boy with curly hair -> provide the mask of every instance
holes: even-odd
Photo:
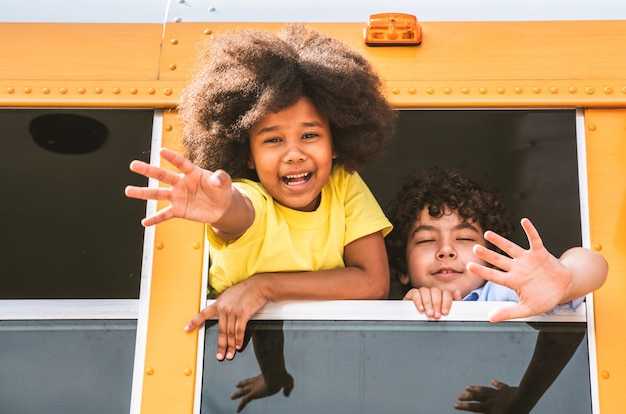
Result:
[[[205,223],[210,247],[209,281],[211,296],[217,299],[192,319],[185,329],[191,331],[210,318],[218,317],[218,359],[231,359],[243,345],[246,326],[251,317],[269,300],[385,299],[389,288],[389,267],[383,238],[391,229],[391,224],[357,172],[382,155],[393,134],[396,116],[382,92],[382,83],[370,64],[360,55],[340,41],[298,24],[286,26],[279,34],[254,30],[244,30],[214,36],[199,58],[199,70],[181,97],[179,109],[184,131],[185,157],[164,148],[160,156],[178,169],[177,173],[138,161],[131,162],[131,170],[170,186],[166,188],[126,187],[127,196],[139,199],[167,200],[171,204],[141,222],[147,226],[178,217]]]
[[[522,219],[521,224],[529,240],[530,248],[526,250],[508,240],[513,228],[510,211],[502,202],[497,192],[473,180],[459,171],[432,168],[424,171],[413,171],[406,179],[396,197],[389,205],[387,212],[395,230],[385,239],[391,265],[397,272],[398,279],[406,288],[404,299],[413,301],[418,310],[435,319],[448,314],[454,300],[479,301],[512,301],[518,304],[499,309],[490,315],[490,321],[495,322],[513,318],[520,318],[547,312],[557,312],[563,308],[575,309],[583,300],[585,295],[601,287],[608,273],[608,265],[601,255],[586,248],[576,247],[568,249],[558,260],[546,250],[536,229],[528,219]],[[496,247],[504,254],[497,253]]]

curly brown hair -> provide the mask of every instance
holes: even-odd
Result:
[[[183,142],[187,156],[199,167],[211,170],[223,169],[235,178],[258,179],[254,170],[249,169],[249,130],[266,115],[278,112],[293,105],[303,96],[308,97],[320,113],[329,120],[337,162],[349,171],[360,170],[382,156],[393,134],[397,116],[383,93],[382,81],[366,59],[341,41],[299,24],[288,24],[279,34],[249,29],[215,35],[200,55],[196,74],[183,92],[179,105],[179,115],[184,127]]]
[[[414,170],[405,178],[402,186],[395,199],[390,202],[386,210],[388,217],[394,226],[393,230],[385,239],[391,267],[401,274],[408,274],[406,258],[406,245],[410,231],[422,210],[427,207],[430,216],[437,218],[449,211],[456,212],[462,219],[476,221],[484,231],[490,230],[508,238],[513,230],[512,212],[504,205],[497,191],[471,178],[463,172],[456,170],[434,167],[426,170]]]

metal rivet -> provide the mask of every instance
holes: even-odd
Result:
[[[174,127],[170,124],[166,124],[164,127],[165,130],[167,131],[171,131],[173,128]]]
[[[434,89],[430,87],[426,89],[426,93],[431,94],[435,93],[434,92]]]
[[[213,12],[217,10],[216,9],[215,7],[209,7],[208,10],[209,12]]]
[[[608,371],[604,371],[604,369],[600,374],[603,379],[609,379],[610,375]]]
[[[170,95],[172,94],[172,90],[169,88],[165,88],[163,91],[164,94],[169,96]]]
[[[593,87],[589,86],[585,88],[585,93],[590,94],[590,95],[595,93],[595,89]]]
[[[94,90],[95,93],[97,94],[101,94],[103,91],[104,90],[100,87],[96,87]]]
[[[514,92],[517,94],[521,94],[523,92],[523,88],[519,86],[518,86],[514,88]]]
[[[154,373],[154,369],[150,367],[147,367],[145,371],[146,375],[153,375]]]
[[[155,245],[156,248],[159,249],[159,250],[164,248],[164,244],[161,242],[157,242]]]
[[[184,375],[187,376],[191,376],[193,372],[191,368],[185,368],[183,372]]]
[[[149,94],[153,94],[157,91],[153,88],[151,87],[147,89],[147,91]]]
[[[202,32],[206,35],[210,35],[212,34],[212,30],[208,29],[206,29]]]
[[[23,89],[24,93],[29,94],[32,92],[32,88],[30,87],[26,87]]]
[[[447,87],[443,89],[443,92],[446,94],[450,94],[452,93],[452,89],[448,87]]]
[[[60,87],[62,88],[59,88],[59,92],[62,94],[66,94],[68,91],[68,89],[64,87]]]
[[[590,124],[589,123],[588,128],[591,131],[595,131],[596,129],[596,125],[594,124]]]
[[[572,94],[575,94],[577,92],[577,88],[573,86],[571,86],[568,88],[568,92]]]
[[[179,43],[178,39],[174,38],[170,40],[170,43],[173,45],[177,45]]]
[[[541,93],[541,88],[538,86],[536,86],[532,88],[533,93],[537,94]]]
[[[138,91],[137,88],[133,87],[131,87],[129,91],[130,91],[130,93],[134,95],[135,93],[136,95]]]
[[[196,242],[194,243],[193,243],[192,247],[197,250],[201,247],[201,243],[200,242]]]
[[[42,88],[42,93],[45,94],[49,94],[50,92],[50,88],[46,87]]]
[[[15,89],[12,87],[7,87],[6,90],[7,93],[12,94],[14,93]]]
[[[416,94],[417,92],[416,88],[409,88],[408,91],[411,94]]]
[[[79,94],[84,94],[86,91],[87,90],[83,87],[79,87],[78,90]]]
[[[503,87],[498,87],[497,89],[497,93],[500,94],[504,94],[505,92],[505,88]]]
[[[559,91],[557,87],[556,86],[552,86],[550,89],[550,92],[553,94],[557,94]]]
[[[168,68],[171,70],[175,70],[177,68],[176,64],[169,64]]]
[[[605,94],[609,94],[613,93],[613,88],[609,86],[607,86],[603,88],[603,90]]]
[[[625,94],[626,94],[626,86],[624,86],[621,88],[621,92]]]
[[[488,90],[486,89],[488,88],[482,87],[479,89],[479,93],[484,94],[486,94]]]
[[[174,20],[174,22],[178,22],[177,23],[182,21],[183,20],[179,17],[175,17]]]
[[[113,87],[113,93],[115,94],[119,94],[121,93],[121,89],[119,87],[115,87],[114,89]]]
[[[592,247],[593,249],[593,250],[597,251],[601,251],[602,249],[602,244],[598,243],[594,243]]]
[[[461,90],[463,94],[469,94],[470,90],[469,88],[465,87],[464,86]]]

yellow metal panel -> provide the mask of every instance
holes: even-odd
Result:
[[[0,28],[0,37],[5,40],[0,52],[0,79],[57,80],[154,80],[158,78],[159,60],[162,31],[162,24],[105,24],[51,23],[1,23]]]
[[[386,47],[369,47],[364,44],[362,36],[364,24],[352,23],[311,23],[310,26],[340,38],[359,50],[372,62],[386,82],[391,101],[398,107],[557,107],[626,106],[626,54],[620,52],[626,39],[626,21],[550,21],[543,22],[423,22],[424,40],[420,46]],[[165,27],[161,68],[161,79],[188,81],[194,59],[202,41],[210,41],[211,34],[242,28],[250,28],[279,31],[283,23],[208,23],[169,23]]]
[[[369,47],[364,44],[362,34],[365,23],[311,23],[310,26],[341,38],[364,53],[385,79],[391,100],[397,107],[559,107],[625,107],[626,100],[626,54],[620,52],[626,39],[626,21],[538,21],[531,22],[423,22],[424,42],[419,46],[389,47]],[[120,106],[173,107],[190,75],[201,41],[209,39],[213,33],[241,28],[254,28],[278,31],[283,23],[179,23],[155,24],[0,23],[0,36],[8,40],[0,52],[0,106]]]
[[[624,390],[626,386],[626,355],[623,350],[626,343],[626,312],[624,312],[624,299],[626,295],[626,109],[608,110],[586,110],[585,118],[590,208],[590,226],[592,246],[606,257],[610,266],[608,279],[604,286],[594,294],[600,405],[602,414],[623,413]]]
[[[199,310],[201,292],[206,290],[201,286],[204,234],[204,228],[202,224],[179,219],[174,219],[157,225],[156,229],[148,321],[148,325],[141,413],[191,413],[193,408],[193,396],[195,384],[198,331],[191,333],[184,332],[183,328]],[[176,124],[175,114],[169,113],[164,116],[163,137],[163,146],[180,152],[180,130]]]
[[[88,24],[66,23],[0,23],[0,37],[6,40],[0,50],[0,106],[73,106],[78,107],[95,106],[154,107],[175,106],[181,84],[164,84],[158,81],[163,26],[159,24]]]

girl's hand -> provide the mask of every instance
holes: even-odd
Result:
[[[164,147],[160,152],[161,157],[173,165],[180,172],[178,173],[140,161],[133,161],[130,165],[131,171],[155,180],[170,187],[160,187],[159,188],[127,186],[124,193],[131,198],[146,200],[169,201],[170,205],[159,211],[154,215],[141,220],[144,226],[150,226],[174,218],[183,218],[205,223],[215,223],[223,216],[231,204],[232,195],[231,178],[226,172],[219,170],[213,172],[199,168],[186,158]]]

